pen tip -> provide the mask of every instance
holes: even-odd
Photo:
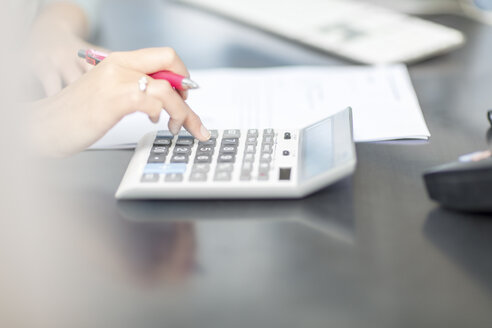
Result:
[[[185,87],[187,89],[195,89],[199,88],[198,84],[190,79],[188,78],[184,78],[181,83],[183,87]]]

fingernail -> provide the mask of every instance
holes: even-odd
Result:
[[[202,124],[200,130],[200,131],[202,135],[202,136],[208,140],[210,138],[211,134]]]
[[[175,122],[171,121],[168,126],[170,131],[173,135],[177,135],[179,132],[181,128],[181,125]]]

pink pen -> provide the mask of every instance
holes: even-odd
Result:
[[[199,87],[197,83],[188,78],[172,72],[168,71],[160,71],[148,75],[155,79],[167,80],[171,85],[174,89],[181,90],[195,89]],[[82,49],[78,51],[78,56],[85,59],[88,64],[95,65],[107,57],[107,55],[101,52],[91,49],[86,50]]]

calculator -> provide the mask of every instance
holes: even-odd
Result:
[[[356,165],[356,158],[352,127],[352,112],[351,107],[301,129],[235,129],[211,130],[211,138],[203,143],[184,131],[174,136],[168,131],[156,131],[146,134],[139,142],[115,196],[119,199],[208,199],[219,198],[223,199],[240,198],[252,199],[271,198],[301,198],[352,174]]]

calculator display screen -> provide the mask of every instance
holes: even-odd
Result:
[[[321,121],[301,130],[300,159],[300,165],[299,176],[300,180],[306,180],[311,179],[351,162],[355,161],[355,151],[352,134],[352,116],[350,107],[345,109]]]
[[[333,119],[326,119],[304,129],[302,137],[301,162],[301,167],[300,176],[301,180],[306,180],[312,178],[333,168],[334,164],[333,125]]]

